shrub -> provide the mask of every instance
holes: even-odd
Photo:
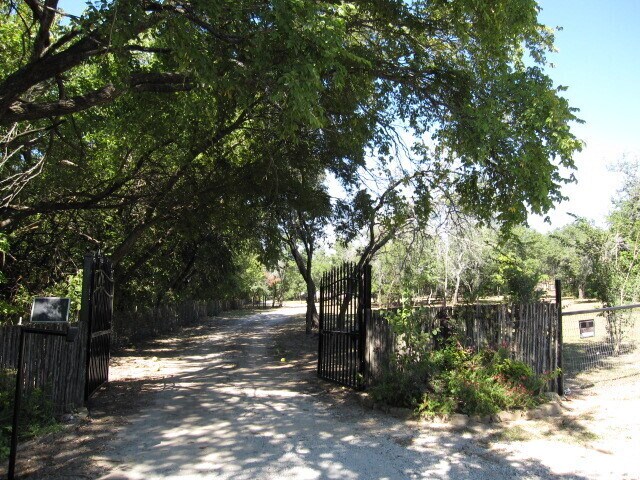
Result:
[[[26,439],[43,434],[55,429],[57,424],[53,412],[53,404],[42,389],[36,388],[23,392],[19,420],[19,439]],[[15,370],[0,369],[0,461],[4,461],[9,455],[16,381]]]
[[[495,350],[485,349],[475,353],[453,341],[441,349],[428,353],[422,358],[410,364],[396,361],[389,373],[370,389],[370,393],[375,401],[382,402],[390,405],[414,408],[417,413],[428,416],[449,414],[455,412],[473,415],[490,415],[502,410],[531,408],[542,402],[541,394],[545,384],[553,375],[537,376],[530,367],[522,362],[511,359],[507,351],[503,349]]]

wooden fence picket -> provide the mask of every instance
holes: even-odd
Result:
[[[557,363],[558,339],[557,312],[554,304],[536,303],[524,305],[511,305],[503,304],[448,307],[447,313],[454,323],[455,330],[465,339],[466,346],[476,349],[484,347],[495,348],[507,346],[513,358],[530,365],[538,375],[555,370]],[[385,315],[389,311],[379,310],[373,313],[367,331],[367,375],[370,381],[376,381],[389,367],[392,356],[401,349],[400,340]],[[431,332],[436,325],[436,319],[441,307],[422,307],[417,311],[421,319],[421,331]]]
[[[77,338],[73,343],[66,343],[65,338],[57,336],[29,335],[25,336],[25,350],[23,366],[25,388],[42,388],[53,402],[55,412],[59,414],[84,404],[85,372],[87,344],[87,324],[81,321],[73,325],[79,327]],[[120,340],[127,338],[136,328],[140,328],[137,338],[150,337],[179,326],[195,324],[199,318],[205,315],[217,315],[223,310],[238,306],[237,302],[211,301],[175,307],[164,306],[154,310],[142,311],[135,314],[118,312],[114,314],[114,332]],[[20,326],[6,325],[0,327],[0,369],[16,370],[19,344]]]

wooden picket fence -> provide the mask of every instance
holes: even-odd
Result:
[[[86,323],[80,322],[77,338],[73,343],[67,343],[64,337],[60,336],[30,334],[25,336],[23,370],[24,374],[25,388],[41,388],[52,401],[56,414],[84,404],[85,371],[87,344],[86,340],[87,332]],[[18,357],[20,326],[1,326],[0,331],[0,368],[16,370]],[[55,324],[47,327],[55,329]]]
[[[85,401],[87,338],[87,324],[81,321],[73,325],[79,327],[78,335],[73,343],[67,343],[62,336],[26,335],[25,340],[23,369],[26,388],[41,388],[51,400],[57,415],[83,405]],[[233,300],[203,302],[188,301],[177,305],[163,305],[154,309],[141,309],[137,312],[114,312],[112,328],[112,332],[115,343],[148,339],[184,326],[193,325],[202,317],[218,315],[223,311],[241,308],[244,303]],[[0,369],[16,369],[18,357],[20,326],[0,326]],[[47,328],[61,328],[52,324]]]
[[[555,370],[558,366],[559,333],[556,304],[536,303],[524,305],[495,304],[491,305],[464,305],[449,307],[445,310],[451,326],[458,337],[463,340],[465,347],[480,348],[505,348],[509,350],[513,359],[519,360],[531,366],[536,373],[541,374]],[[387,318],[396,312],[388,310],[372,311],[371,320],[366,328],[366,366],[368,383],[374,382],[390,367],[394,353],[398,353],[402,348],[402,338],[395,333]],[[414,313],[417,317],[418,328],[420,332],[431,332],[440,326],[440,317],[443,311],[442,307],[424,307],[415,309]],[[555,389],[555,381],[548,386],[550,390]],[[431,340],[433,347],[434,335],[427,335]]]
[[[210,301],[187,301],[177,304],[162,305],[152,308],[142,308],[126,311],[115,311],[113,318],[113,329],[112,340],[114,344],[120,346],[153,338],[159,335],[172,332],[182,327],[194,325],[203,317],[216,316],[224,311],[235,310],[244,306],[244,302],[237,300],[212,300]]]

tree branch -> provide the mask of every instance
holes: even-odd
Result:
[[[121,90],[117,90],[112,83],[101,88],[80,96],[73,97],[68,99],[62,99],[56,102],[52,102],[36,104],[36,103],[17,102],[11,105],[0,119],[0,125],[7,125],[18,122],[27,121],[31,121],[45,118],[65,115],[85,110],[94,106],[102,105],[110,103],[124,92]]]
[[[0,125],[9,125],[17,122],[38,120],[40,119],[65,115],[86,110],[92,107],[109,104],[126,92],[126,88],[119,89],[110,83],[101,88],[85,94],[66,99],[61,99],[55,102],[39,103],[16,102],[9,106],[6,113],[0,119]],[[146,73],[132,75],[129,84],[129,90],[138,92],[172,93],[191,90],[193,85],[187,76],[175,73]]]

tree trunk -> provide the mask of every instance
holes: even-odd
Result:
[[[307,299],[306,322],[306,333],[311,333],[314,328],[316,329],[319,328],[319,316],[316,307],[315,303],[316,287],[314,282],[311,280],[307,282]]]
[[[306,261],[305,260],[300,253],[294,240],[290,239],[288,241],[289,247],[299,271],[305,282],[307,289],[307,306],[305,328],[306,333],[311,333],[313,328],[319,328],[319,317],[315,305],[315,299],[316,287],[311,275],[312,257],[313,251],[308,251]]]
[[[456,280],[454,292],[452,298],[452,306],[456,305],[458,301],[459,290],[460,284],[460,274],[458,271],[456,275]]]
[[[578,298],[580,299],[584,299],[585,297],[585,286],[582,284],[581,283],[578,287]]]

